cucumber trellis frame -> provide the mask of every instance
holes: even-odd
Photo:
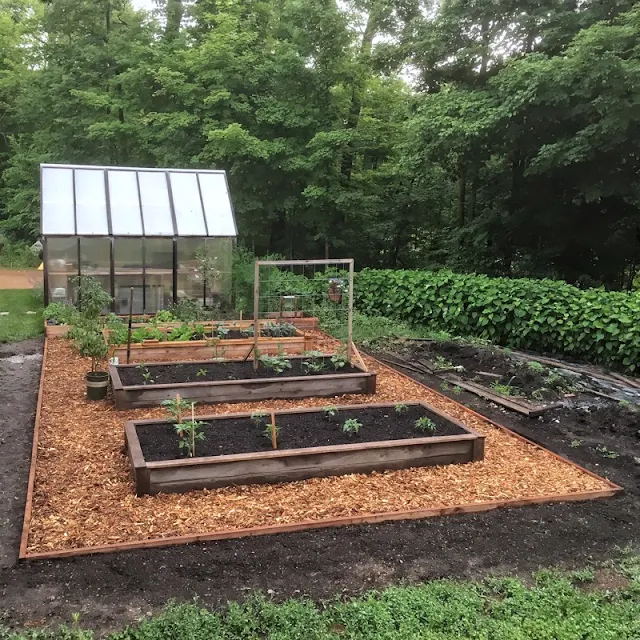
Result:
[[[257,368],[259,355],[258,346],[259,328],[260,320],[266,318],[276,319],[280,321],[291,320],[292,324],[305,318],[305,314],[321,312],[340,329],[346,323],[346,356],[350,363],[355,352],[352,341],[354,263],[354,259],[318,259],[316,260],[257,260],[254,266],[254,336],[253,357],[254,367]],[[270,269],[266,277],[261,277],[263,269]]]

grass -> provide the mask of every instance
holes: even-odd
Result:
[[[9,312],[8,316],[0,316],[0,343],[13,342],[39,336],[43,333],[42,301],[40,292],[33,290],[0,290],[0,312]],[[26,311],[34,311],[35,314],[26,315]]]
[[[489,578],[482,582],[459,582],[440,580],[417,586],[394,587],[348,600],[338,600],[319,606],[309,600],[297,599],[278,604],[257,595],[242,604],[230,603],[222,612],[212,612],[197,604],[171,604],[161,613],[109,636],[110,640],[162,640],[170,638],[196,640],[257,640],[263,638],[282,640],[372,640],[456,640],[461,638],[507,640],[615,640],[640,638],[640,584],[638,580],[637,561],[632,558],[626,572],[632,578],[628,587],[614,591],[600,591],[594,588],[582,589],[581,585],[593,580],[595,574],[589,569],[567,575],[545,570],[536,574],[531,587],[514,578]],[[73,625],[56,632],[30,630],[25,636],[0,629],[0,640],[88,640],[94,637],[91,632],[82,630],[80,617],[75,615]]]

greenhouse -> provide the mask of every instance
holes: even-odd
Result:
[[[170,306],[185,298],[198,300],[205,306],[220,305],[228,301],[231,293],[231,261],[237,230],[225,171],[88,166],[42,164],[41,169],[41,231],[43,246],[45,295],[47,302],[61,301],[74,302],[74,276],[90,275],[99,280],[114,299],[112,311],[119,314],[128,313],[133,288],[133,314],[152,313]]]

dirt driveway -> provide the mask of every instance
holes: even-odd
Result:
[[[0,290],[5,289],[30,289],[37,285],[43,284],[43,275],[41,271],[35,270],[18,270],[0,269]]]

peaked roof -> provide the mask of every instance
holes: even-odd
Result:
[[[159,236],[236,237],[237,231],[225,171],[91,166],[75,165],[41,164],[41,233],[45,236]]]

